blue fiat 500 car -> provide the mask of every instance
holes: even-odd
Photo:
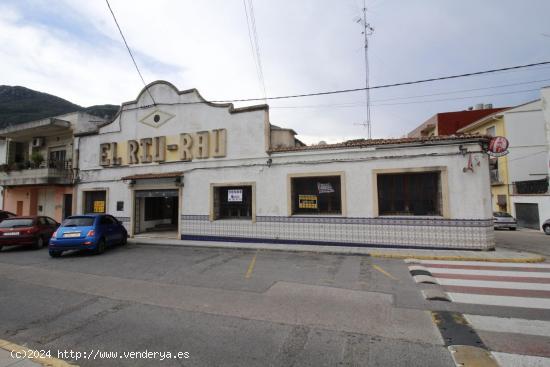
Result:
[[[71,216],[65,219],[57,230],[53,234],[48,245],[50,257],[60,257],[64,251],[73,250],[91,250],[98,254],[104,252],[107,246],[111,246],[117,244],[125,244],[127,240],[127,232],[123,225],[117,219],[110,215],[106,214],[87,214]]]

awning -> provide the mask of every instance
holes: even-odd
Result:
[[[153,179],[170,178],[174,178],[181,177],[183,174],[182,170],[177,172],[158,173],[142,174],[138,174],[122,177],[122,180],[140,180]]]

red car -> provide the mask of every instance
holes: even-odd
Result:
[[[8,218],[0,222],[0,251],[3,246],[10,246],[21,245],[32,246],[38,249],[43,247],[47,244],[53,233],[58,228],[59,224],[52,218],[44,216],[29,216],[25,217],[14,217]]]

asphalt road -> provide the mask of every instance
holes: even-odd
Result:
[[[39,349],[81,351],[152,351],[189,352],[189,359],[167,360],[121,359],[77,360],[81,366],[147,366],[151,365],[174,366],[186,365],[193,366],[332,366],[336,365],[453,366],[452,361],[415,285],[402,261],[373,260],[369,257],[181,248],[154,246],[126,246],[112,249],[99,257],[77,254],[51,260],[45,251],[10,249],[0,252],[0,338]]]
[[[516,231],[500,230],[495,231],[496,242],[498,247],[506,248],[536,253],[541,255],[550,257],[550,236],[538,231],[520,228]]]
[[[263,252],[220,249],[128,245],[111,249],[102,255],[70,254],[59,259],[50,259],[46,250],[4,249],[0,254],[0,338],[39,350],[51,350],[53,357],[61,357],[82,366],[401,366],[455,366],[429,310],[443,310],[510,317],[550,319],[548,313],[503,307],[466,305],[424,300],[404,261],[375,259],[368,257],[307,253]],[[130,358],[120,353],[145,352],[182,353],[178,358],[163,359],[158,353],[154,358]],[[118,352],[117,359],[105,358],[104,352]],[[57,355],[58,351],[73,351],[73,356]]]

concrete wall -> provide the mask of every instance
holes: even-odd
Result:
[[[248,159],[254,157],[267,156],[267,140],[269,136],[269,130],[266,123],[267,115],[266,111],[262,110],[249,111],[240,113],[231,113],[229,106],[221,106],[215,107],[208,104],[200,103],[204,101],[195,91],[179,94],[171,85],[163,84],[154,84],[148,89],[155,97],[155,102],[168,105],[159,105],[158,110],[176,116],[165,123],[157,127],[150,126],[139,121],[152,113],[157,108],[149,108],[141,109],[136,107],[151,104],[149,93],[141,93],[136,102],[125,104],[124,109],[128,110],[116,118],[112,123],[101,128],[98,135],[87,136],[80,139],[79,150],[86,153],[80,155],[80,170],[97,169],[101,168],[99,164],[100,157],[99,150],[101,143],[114,142],[121,143],[121,156],[124,144],[129,140],[162,136],[175,137],[181,133],[192,133],[217,129],[227,129],[227,139],[226,143],[227,151],[225,159]],[[224,158],[210,158],[206,160],[222,161]],[[178,143],[178,139],[167,143]],[[175,103],[185,103],[176,105],[169,105]]]
[[[22,215],[30,215],[30,194],[31,190],[24,188],[19,189],[17,188],[5,188],[4,191],[5,198],[4,203],[4,210],[17,214],[17,202],[22,200],[23,204],[23,210]]]
[[[503,211],[498,205],[497,199],[500,194],[506,196],[506,211],[511,214],[511,205],[509,193],[509,183],[508,156],[498,157],[498,173],[500,180],[500,184],[491,184],[492,210],[495,211]],[[468,129],[466,132],[470,134],[476,134],[483,135],[487,134],[487,130],[494,127],[496,136],[508,136],[505,125],[503,116],[499,116],[494,118],[489,118],[482,124],[474,128]]]
[[[548,168],[547,163],[548,157],[546,136],[545,123],[540,101],[537,101],[515,108],[504,113],[505,127],[507,136],[510,143],[509,149],[508,162],[509,179],[510,183],[517,181],[534,180],[544,178],[548,173]]]
[[[287,147],[292,147],[296,146],[294,133],[290,130],[286,129],[271,129],[271,136],[270,143],[272,148]]]
[[[58,221],[62,221],[64,194],[70,194],[73,192],[71,187],[57,186],[42,186],[40,187],[28,187],[6,188],[6,196],[4,210],[16,213],[18,200],[23,202],[23,211],[22,215],[43,215],[48,216]]]
[[[487,156],[480,152],[480,144],[457,141],[449,144],[406,146],[319,150],[267,154],[269,128],[266,110],[254,110],[232,113],[229,106],[223,107],[192,103],[202,101],[195,91],[179,93],[169,83],[152,84],[149,90],[159,105],[155,107],[137,108],[151,103],[148,93],[141,93],[137,101],[122,106],[130,111],[123,113],[112,123],[103,127],[98,135],[82,136],[78,145],[81,153],[77,205],[77,214],[82,212],[84,190],[107,190],[107,211],[122,220],[131,233],[131,219],[133,215],[132,191],[140,185],[141,180],[134,184],[120,178],[132,175],[183,172],[183,188],[174,178],[150,181],[142,187],[175,188],[180,189],[180,233],[184,238],[253,241],[348,243],[384,246],[405,246],[421,248],[459,248],[486,249],[494,246],[488,164]],[[197,159],[187,162],[167,162],[103,167],[99,165],[99,144],[214,129],[227,129],[227,156],[222,158]],[[373,173],[377,170],[440,170],[445,200],[443,215],[431,217],[380,217],[377,212],[376,184]],[[288,174],[321,174],[336,173],[342,175],[342,201],[343,211],[341,215],[290,215],[289,210]],[[210,221],[211,199],[211,184],[235,184],[244,182],[253,183],[255,188],[255,220],[222,220]],[[139,121],[157,109],[175,116],[156,128]],[[116,201],[124,201],[124,210],[116,211]],[[463,155],[459,150],[460,143],[471,153]],[[473,171],[465,170],[471,160]],[[165,103],[187,103],[182,105],[165,105]]]
[[[548,169],[549,177],[550,175],[550,87],[546,87],[541,89],[541,106],[545,123],[545,131],[547,150],[547,160],[546,165]]]
[[[232,161],[224,162],[224,166],[214,162],[209,164],[189,162],[172,167],[173,170],[185,170],[181,202],[180,234],[194,238],[229,237],[276,239],[280,240],[339,241],[368,244],[427,247],[471,248],[490,248],[493,244],[491,204],[489,185],[488,163],[486,155],[481,153],[473,153],[474,172],[462,172],[468,163],[468,157],[458,153],[458,145],[374,151],[337,151],[302,154],[298,153],[272,155],[273,163],[269,168],[264,159],[249,160],[246,165],[236,167]],[[390,217],[380,220],[375,211],[374,181],[372,171],[378,169],[444,168],[448,176],[447,184],[449,217]],[[287,175],[298,173],[322,174],[332,172],[343,172],[344,178],[343,184],[345,213],[340,216],[307,216],[318,223],[303,222],[303,216],[288,216],[288,198]],[[210,183],[233,183],[254,181],[256,189],[256,208],[257,222],[238,220],[209,221],[210,205]],[[132,213],[131,186],[113,177],[127,174],[128,167],[87,172],[87,179],[101,181],[82,183],[79,187],[78,205],[80,213],[82,206],[82,190],[106,188],[108,192],[107,210],[122,219],[128,227]],[[131,170],[134,174],[149,172],[167,172],[168,166],[158,164]],[[115,212],[117,199],[125,203],[123,212]],[[476,143],[467,146],[470,151],[480,151]],[[330,233],[325,232],[331,226],[335,229]],[[348,227],[349,231],[343,234],[342,229]]]

